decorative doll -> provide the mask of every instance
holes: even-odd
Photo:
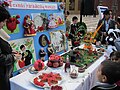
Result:
[[[33,58],[32,54],[30,50],[27,50],[25,45],[21,45],[20,48],[20,49],[22,52],[22,56],[21,60],[25,62],[25,66],[26,66],[31,64],[32,57]]]
[[[115,46],[114,42],[117,37],[117,36],[114,31],[113,29],[109,29],[108,34],[107,38],[106,36],[106,41],[108,45],[107,48],[107,50],[108,54],[112,53],[113,51],[117,51],[116,47]]]
[[[50,57],[50,55],[54,54],[54,50],[52,46],[50,45],[52,44],[49,44],[47,49],[48,53],[48,57]]]
[[[49,20],[48,28],[54,28],[58,27],[58,25],[56,21],[55,17],[52,13],[51,15],[50,13]]]
[[[33,21],[31,20],[29,15],[26,15],[24,18],[23,26],[25,30],[24,32],[24,36],[35,36],[36,34],[36,33]]]
[[[40,58],[43,62],[45,60],[46,52],[45,53],[44,48],[41,48],[39,53],[40,57]]]
[[[16,20],[20,18],[20,16],[18,15],[11,17],[7,20],[6,25],[7,28],[12,34],[17,27],[17,24],[20,24],[19,20]]]

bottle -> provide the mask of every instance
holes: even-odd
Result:
[[[65,67],[64,68],[66,73],[69,73],[70,71],[70,66],[69,55],[67,55],[66,60]]]

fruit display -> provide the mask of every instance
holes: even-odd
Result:
[[[54,85],[58,85],[59,83],[62,79],[61,75],[59,73],[55,73],[51,72],[49,73],[42,73],[42,74],[38,76],[33,79],[33,84],[39,87],[46,88],[44,87],[49,87]]]
[[[57,86],[53,86],[52,85],[51,90],[62,90],[64,89],[60,86],[56,85]]]
[[[55,68],[60,67],[63,65],[63,61],[62,57],[58,55],[53,54],[51,55],[50,55],[47,65],[47,66]]]
[[[63,57],[63,60],[66,64],[66,59],[67,55],[69,55],[70,63],[70,64],[75,65],[79,67],[86,67],[85,70],[87,68],[101,56],[104,54],[100,52],[99,52],[96,50],[91,51],[87,49],[76,48],[76,50],[75,48],[72,52],[73,52],[73,56],[72,54],[71,56],[71,51],[68,52],[62,55],[61,57]],[[80,69],[79,71],[81,72]]]

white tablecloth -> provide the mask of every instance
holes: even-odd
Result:
[[[105,60],[104,54],[103,56],[102,56],[87,69],[86,70],[84,73],[79,73],[79,75],[77,79],[71,79],[68,75],[70,74],[66,74],[64,71],[64,66],[56,69],[50,68],[47,69],[46,72],[49,71],[55,72],[59,72],[62,76],[63,78],[63,82],[60,84],[62,85],[64,90],[90,90],[91,87],[96,83],[96,79],[95,72],[97,68],[100,64],[101,62]],[[11,89],[12,90],[44,90],[42,89],[41,89],[33,85],[30,81],[34,76],[35,78],[35,74],[30,74],[28,70],[10,79]],[[77,67],[76,68],[77,70]]]

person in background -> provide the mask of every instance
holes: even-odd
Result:
[[[120,16],[118,16],[116,23],[117,21],[117,28],[120,29]]]
[[[111,53],[110,56],[110,60],[114,62],[119,62],[120,64],[120,51],[115,51]]]
[[[112,18],[113,20],[113,15],[112,10],[109,10],[111,20]]]
[[[10,37],[8,36],[10,35],[6,35],[8,34],[4,32],[2,28],[3,28],[3,27],[6,23],[9,18],[10,18],[10,14],[9,13],[4,7],[0,6],[0,90],[10,90],[10,83],[9,79],[11,76],[13,71],[14,65],[14,60],[15,62],[14,57],[14,56],[12,52],[12,49],[10,45],[7,41]]]
[[[120,63],[120,51],[115,51],[111,53],[110,56],[110,60],[114,62]],[[119,87],[120,85],[120,80],[117,82],[116,83]]]
[[[64,11],[66,24],[66,32],[68,32],[69,34],[70,30],[70,25],[71,23],[68,18],[69,14],[70,14],[69,11]]]
[[[102,62],[99,67],[97,71],[97,76],[99,81],[98,85],[94,86],[91,90],[120,90],[120,87],[115,84],[116,82],[120,80],[120,64],[109,60],[106,60]]]
[[[102,23],[102,27],[101,25],[99,32],[98,30],[98,35],[96,39],[97,41],[101,41],[102,44],[106,44],[106,40],[105,39],[107,35],[108,30],[111,29],[115,29],[115,21],[110,18],[110,14],[108,9],[107,9],[103,12],[104,16],[103,19],[102,19],[98,22],[97,29]]]
[[[76,32],[79,27],[77,23],[78,23],[78,19],[75,15],[72,19],[73,24],[72,22],[71,26],[70,35],[69,36],[72,42],[72,43],[73,48],[75,46],[74,43],[74,38],[76,34]]]

